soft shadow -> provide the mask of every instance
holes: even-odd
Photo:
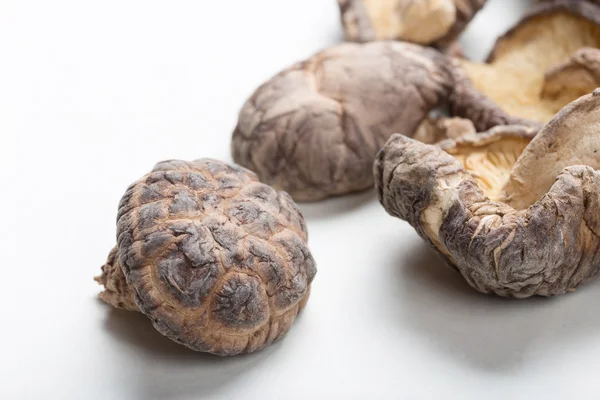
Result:
[[[155,330],[147,317],[139,313],[115,309],[111,307],[104,325],[106,331],[125,346],[122,356],[128,358],[120,363],[116,363],[115,367],[134,368],[139,377],[131,382],[135,398],[154,399],[191,397],[200,398],[204,396],[212,397],[222,387],[233,382],[266,358],[279,347],[279,341],[256,353],[227,357],[222,357],[193,351],[168,339]]]
[[[179,362],[194,362],[199,359],[204,359],[208,360],[218,358],[211,355],[195,352],[183,346],[176,343],[164,336],[154,329],[149,319],[144,315],[138,312],[131,312],[110,307],[104,325],[107,332],[128,345],[143,351],[161,361],[177,360]]]
[[[368,190],[358,193],[334,197],[320,201],[309,203],[299,203],[298,205],[305,219],[310,220],[315,220],[332,217],[350,212],[359,208],[371,202],[376,200],[376,195],[375,190]]]
[[[600,301],[600,292],[596,283],[585,284],[574,293],[550,298],[537,297],[520,300],[480,294],[466,284],[461,275],[446,265],[443,260],[423,243],[406,252],[399,254],[392,272],[401,288],[398,307],[402,315],[398,320],[402,325],[402,329],[411,328],[429,344],[459,362],[469,363],[472,367],[490,370],[509,370],[532,359],[543,357],[545,353],[566,351],[571,342],[596,335],[600,326],[596,306]]]

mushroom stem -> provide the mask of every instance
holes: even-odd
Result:
[[[114,307],[131,311],[140,311],[134,300],[134,293],[132,289],[127,283],[119,262],[117,255],[117,248],[115,247],[110,251],[107,261],[102,267],[102,274],[94,278],[95,281],[104,286],[104,290],[97,296],[104,302]]]

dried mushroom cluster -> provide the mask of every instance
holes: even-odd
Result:
[[[446,133],[429,115],[432,111],[441,107],[447,109],[451,117],[469,120],[477,131],[485,131],[497,125],[520,124],[539,128],[568,103],[593,90],[599,84],[600,6],[583,0],[554,0],[538,4],[514,27],[497,41],[486,64],[448,56],[433,48],[397,41],[381,40],[358,44],[347,43],[323,50],[306,60],[291,66],[260,86],[242,107],[232,141],[232,155],[237,163],[256,172],[261,181],[286,191],[297,201],[315,201],[332,196],[364,190],[373,187],[371,164],[378,150],[393,133],[435,141]],[[443,8],[440,1],[363,1],[342,2],[342,14],[356,14],[356,10],[381,9],[406,10],[399,13],[407,17],[423,7]],[[483,6],[483,2],[448,1],[454,8],[474,10]]]
[[[117,243],[96,280],[105,287],[99,298],[115,307],[145,313],[159,332],[191,349],[225,356],[258,350],[285,334],[308,299],[316,268],[307,244],[307,227],[294,201],[313,201],[376,187],[380,202],[389,213],[406,221],[479,291],[508,297],[549,296],[568,292],[600,272],[600,88],[600,1],[582,0],[540,0],[520,22],[498,39],[485,64],[460,57],[456,40],[486,0],[338,0],[347,42],[324,50],[283,70],[256,89],[242,107],[230,146],[235,165],[211,159],[162,162],[127,189],[118,208]]]

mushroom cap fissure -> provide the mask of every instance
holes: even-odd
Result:
[[[129,187],[120,204],[117,225],[118,253],[127,281],[135,293],[136,302],[142,312],[148,315],[157,329],[174,340],[196,350],[225,355],[257,350],[284,334],[290,326],[309,292],[309,286],[316,272],[315,264],[307,245],[307,232],[303,217],[289,196],[257,181],[256,175],[244,168],[209,159],[203,159],[191,162],[171,160],[157,164],[153,171]]]
[[[239,330],[249,329],[253,330],[257,326],[267,322],[269,317],[269,299],[260,279],[254,276],[237,273],[227,279],[222,286],[215,291],[215,297],[212,302],[211,310],[212,316],[227,328],[232,327]]]

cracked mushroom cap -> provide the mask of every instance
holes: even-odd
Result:
[[[287,191],[296,201],[313,201],[336,195],[373,188],[372,163],[377,152],[394,131],[413,136],[430,111],[443,104],[448,104],[452,114],[471,120],[477,129],[482,130],[500,124],[527,122],[508,115],[472,87],[463,71],[456,62],[433,49],[407,43],[388,41],[362,44],[348,43],[327,49],[281,72],[259,87],[242,108],[232,139],[232,154],[235,162],[256,172],[262,182]]]
[[[487,0],[338,0],[342,22],[347,40],[361,42],[380,40],[401,40],[424,45],[430,45],[442,49],[447,48],[460,34],[475,15],[484,5]]]
[[[98,281],[106,287],[100,298],[117,307],[140,311],[150,318],[156,329],[173,340],[194,350],[222,355],[230,355],[258,350],[285,334],[308,299],[311,283],[316,273],[315,264],[307,245],[307,232],[304,220],[297,207],[288,195],[259,182],[254,174],[240,167],[209,159],[190,162],[172,160],[158,163],[152,171],[129,187],[120,202],[117,225],[118,245],[111,253]]]
[[[600,112],[600,90],[577,100],[566,107],[531,140],[536,130],[515,126],[499,126],[485,133],[442,142],[439,146],[427,145],[401,135],[394,135],[379,154],[374,165],[374,173],[380,201],[387,212],[408,222],[454,267],[459,271],[470,285],[481,292],[520,298],[536,295],[550,296],[567,292],[596,275],[600,268]]]
[[[600,83],[598,68],[600,57],[596,48],[600,47],[600,6],[583,0],[553,0],[534,6],[523,19],[504,35],[498,39],[486,63],[479,63],[467,60],[460,60],[461,65],[477,90],[495,102],[495,106],[513,116],[543,123],[547,122],[566,105],[583,95],[591,93]]]

